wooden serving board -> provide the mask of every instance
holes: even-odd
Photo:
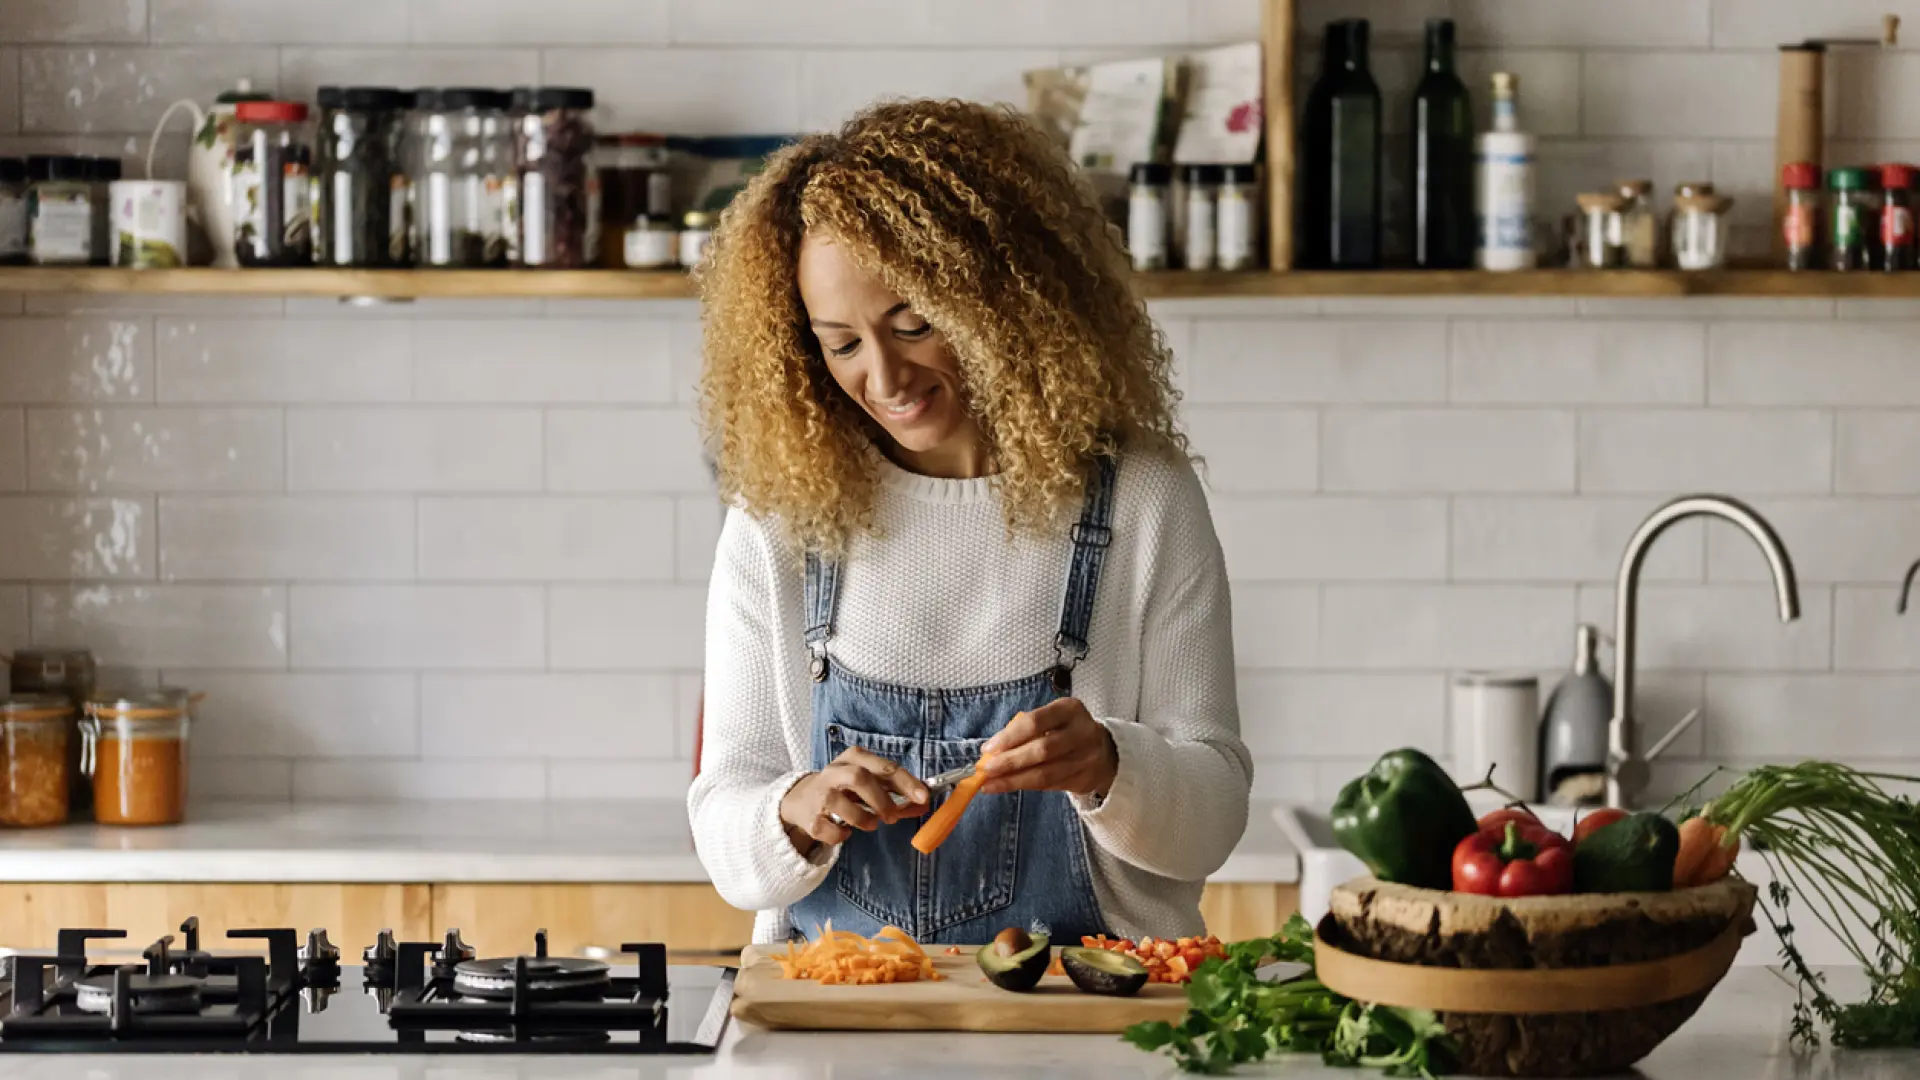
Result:
[[[1046,975],[1036,989],[1025,994],[1003,990],[985,980],[969,947],[959,956],[944,955],[944,946],[928,949],[943,980],[890,985],[838,986],[783,978],[771,955],[784,953],[786,947],[755,945],[743,952],[731,1014],[741,1021],[776,1030],[857,1030],[1061,1033],[1118,1033],[1134,1023],[1153,1020],[1178,1021],[1186,1012],[1185,985],[1150,984],[1130,998],[1083,994],[1064,976]]]

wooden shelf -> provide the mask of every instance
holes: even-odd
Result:
[[[1360,272],[1151,273],[1141,276],[1142,291],[1151,299],[1383,297],[1585,297],[1641,298],[1686,297],[1920,298],[1920,272],[1893,274],[1733,270],[1721,272],[1547,270],[1507,273],[1387,271]],[[0,267],[0,293],[114,294],[414,298],[507,298],[663,300],[695,298],[691,280],[683,273],[624,271],[475,271],[276,269],[244,270],[195,269],[146,271],[100,268]]]

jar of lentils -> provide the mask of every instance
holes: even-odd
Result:
[[[589,267],[598,260],[600,208],[599,182],[593,158],[594,130],[588,115],[595,101],[592,89],[543,86],[524,91],[525,110],[516,115],[516,168],[519,176],[520,262],[522,266],[570,269]]]

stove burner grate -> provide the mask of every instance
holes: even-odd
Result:
[[[609,965],[598,960],[542,957],[467,960],[454,967],[453,990],[459,995],[490,1000],[512,1000],[516,986],[516,965],[524,961],[524,988],[536,1000],[548,1000],[604,997],[611,982]]]
[[[143,974],[128,974],[126,981],[127,999],[135,1013],[156,1014],[198,1013],[202,1007],[202,980],[191,976]],[[82,1011],[100,1014],[111,1014],[115,1004],[118,976],[95,976],[75,983],[75,1004]]]

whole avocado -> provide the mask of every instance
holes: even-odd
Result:
[[[1646,892],[1671,892],[1680,841],[1677,827],[1659,813],[1639,812],[1596,830],[1576,847],[1574,862],[1574,890],[1579,893]]]

